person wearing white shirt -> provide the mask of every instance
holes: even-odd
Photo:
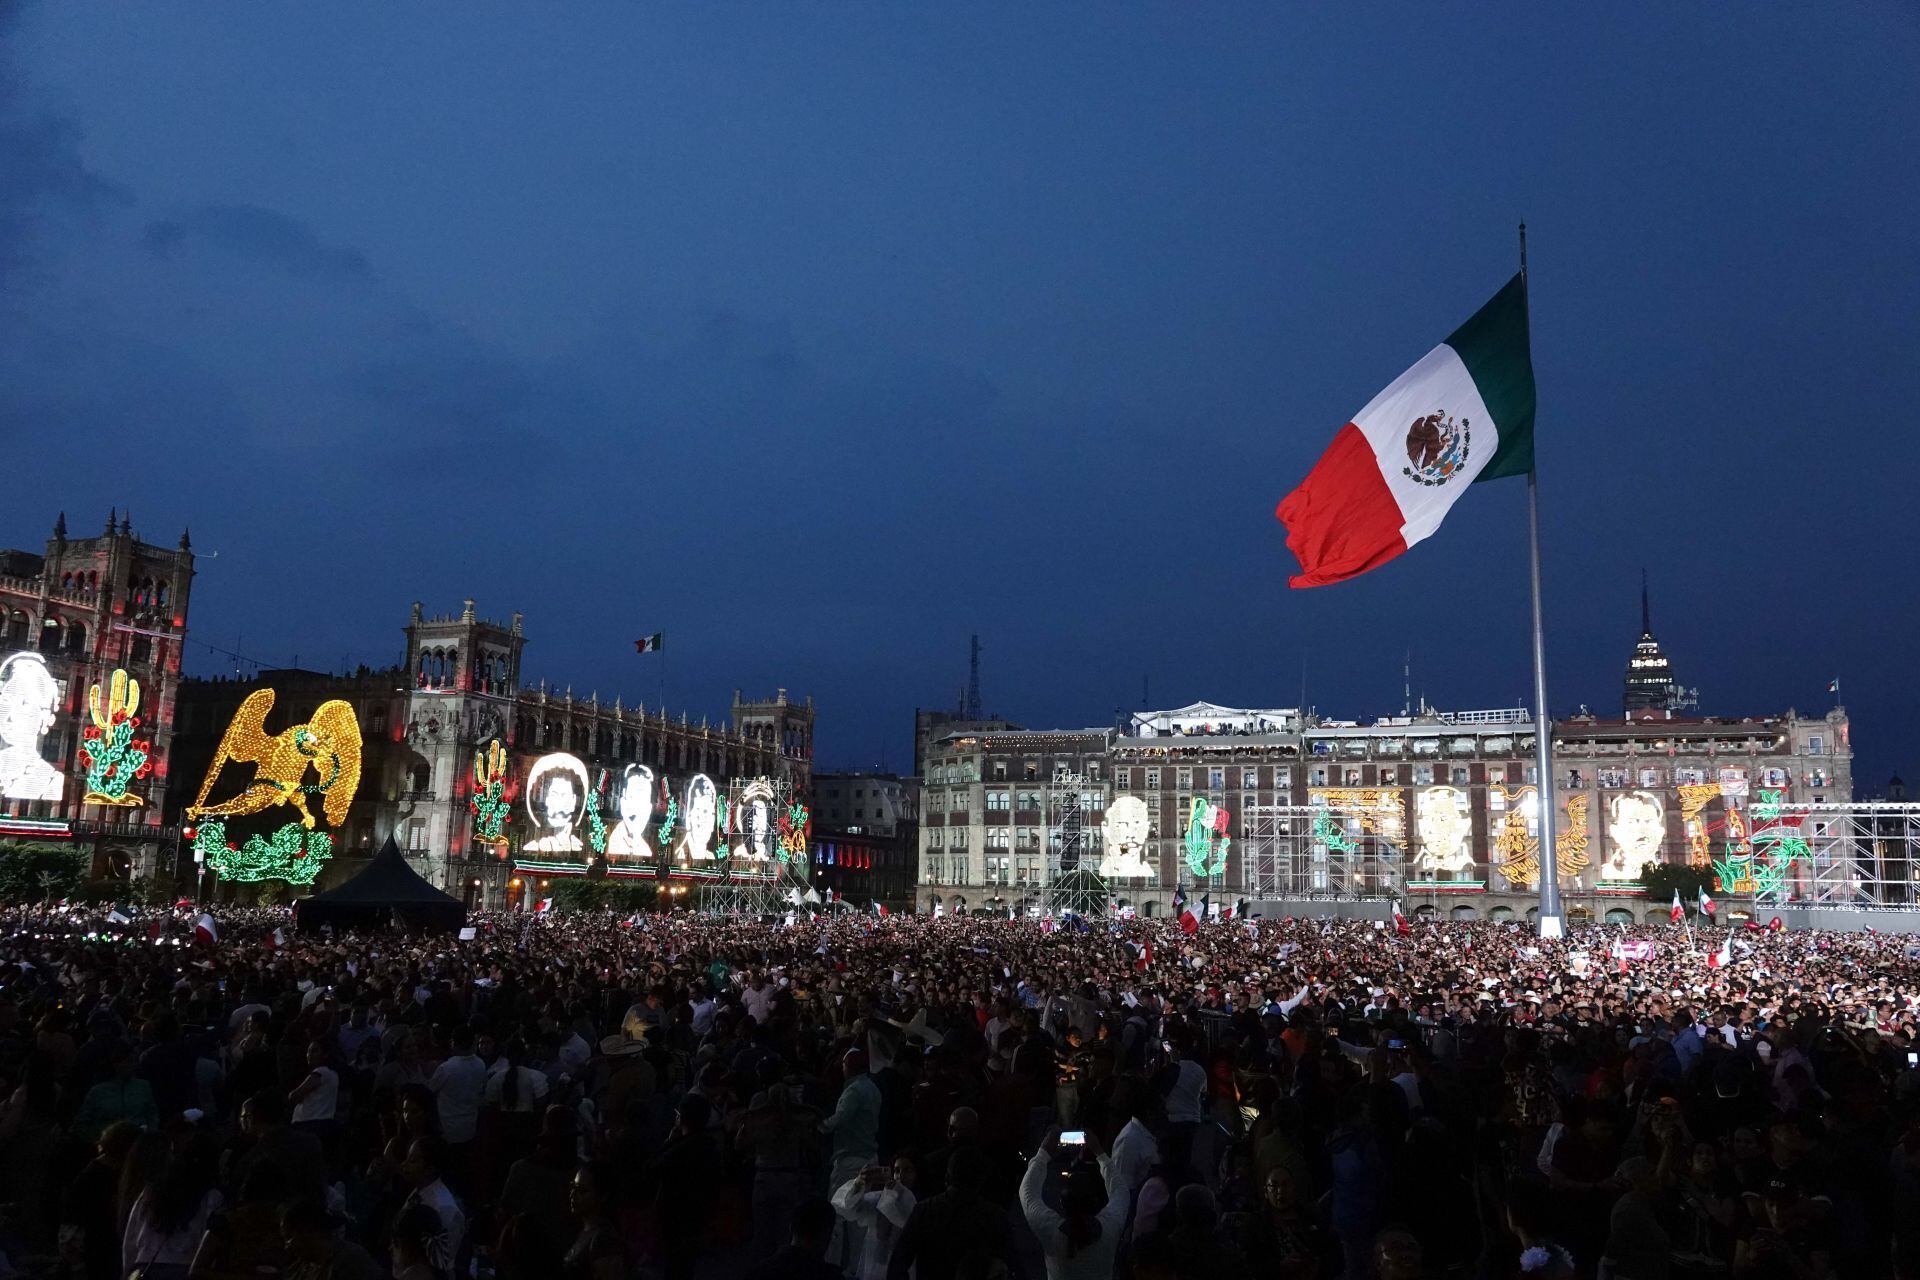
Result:
[[[452,1054],[440,1064],[428,1081],[428,1087],[435,1096],[442,1137],[450,1146],[461,1147],[474,1140],[487,1074],[486,1064],[473,1052],[474,1036],[470,1027],[455,1028],[452,1037]]]
[[[1159,1158],[1159,1146],[1152,1133],[1137,1116],[1128,1120],[1114,1140],[1110,1154],[1106,1157],[1109,1183],[1134,1188],[1143,1185],[1150,1171]]]
[[[429,1258],[441,1280],[453,1280],[456,1263],[460,1257],[466,1231],[466,1220],[459,1202],[441,1178],[443,1146],[436,1138],[418,1138],[409,1146],[401,1171],[414,1188],[402,1206],[402,1214],[412,1205],[421,1205],[432,1211],[439,1220],[441,1233],[429,1243]]]
[[[864,1229],[852,1280],[885,1280],[893,1246],[917,1204],[913,1189],[918,1170],[910,1156],[898,1156],[889,1170],[867,1169],[838,1187],[831,1200],[841,1218]]]
[[[764,975],[759,975],[744,993],[742,999],[748,1013],[757,1024],[765,1024],[771,1015],[777,993],[776,989],[769,983]]]
[[[295,1127],[321,1131],[330,1130],[336,1117],[339,1092],[339,1078],[337,1072],[327,1064],[327,1052],[323,1043],[317,1040],[309,1043],[306,1058],[308,1074],[288,1096],[293,1105],[291,1120]]]
[[[1116,1160],[1105,1160],[1104,1189],[1099,1163],[1081,1161],[1069,1167],[1060,1211],[1047,1206],[1044,1197],[1045,1184],[1062,1151],[1057,1134],[1050,1136],[1030,1162],[1020,1186],[1020,1202],[1026,1221],[1041,1244],[1048,1280],[1108,1280],[1113,1274],[1116,1253],[1129,1208],[1131,1186],[1121,1181]]]
[[[543,1111],[550,1084],[547,1074],[530,1067],[512,1064],[509,1055],[503,1055],[488,1074],[484,1096],[487,1104],[514,1113],[530,1113]]]

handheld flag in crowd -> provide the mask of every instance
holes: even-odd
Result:
[[[268,950],[280,950],[286,948],[286,939],[283,927],[275,927],[267,936],[265,944]]]
[[[1699,890],[1698,909],[1701,916],[1712,922],[1717,910],[1717,906],[1707,894],[1703,885]]]
[[[1707,961],[1709,968],[1722,968],[1730,964],[1732,959],[1731,942],[1731,934],[1723,942],[1721,948],[1716,952],[1709,956]]]
[[[1392,917],[1395,934],[1399,936],[1410,936],[1412,932],[1409,922],[1401,911],[1399,904],[1395,902],[1392,909]]]
[[[664,632],[657,632],[645,637],[640,638],[635,641],[636,651],[641,654],[652,652],[660,652],[663,648]]]
[[[1684,909],[1676,887],[1674,892],[1670,912],[1670,923],[1680,923],[1684,917]]]
[[[106,919],[108,923],[122,925],[131,923],[131,918],[116,907],[108,912]]]
[[[1458,329],[1375,396],[1337,435],[1307,476],[1275,509],[1302,572],[1289,578],[1290,587],[1303,588],[1344,581],[1377,567],[1432,534],[1470,484],[1507,476],[1524,476],[1532,469],[1535,402],[1525,277],[1518,274]]]
[[[195,942],[211,945],[216,944],[218,940],[218,932],[216,923],[210,913],[202,912],[197,918],[195,924]]]

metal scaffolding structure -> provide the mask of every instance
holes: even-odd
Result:
[[[811,839],[795,857],[776,854],[776,874],[771,878],[732,879],[730,867],[727,879],[700,886],[699,907],[704,912],[762,917],[813,909],[821,904],[806,900],[811,890]],[[731,780],[728,790],[727,813],[739,814],[743,790],[756,783],[763,784],[772,792],[773,813],[783,813],[795,800],[791,778],[785,776]],[[730,839],[739,832],[731,831],[722,838]]]
[[[1920,908],[1920,804],[1873,802],[1785,805],[1754,824],[1747,856],[1728,859],[1731,867],[1740,873],[1739,890],[1751,889],[1756,910],[1798,906]]]
[[[1247,844],[1242,862],[1244,892],[1255,899],[1382,898],[1398,896],[1404,886],[1405,838],[1394,819],[1375,805],[1334,802],[1308,805],[1262,805],[1250,807],[1242,817]]]
[[[1090,785],[1085,775],[1063,767],[1056,770],[1047,790],[1048,847],[1046,861],[1046,904],[1057,914],[1068,912],[1085,915],[1104,915],[1111,897],[1109,888],[1098,872],[1099,859],[1086,830],[1086,795]]]

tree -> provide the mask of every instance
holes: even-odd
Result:
[[[52,846],[9,842],[0,844],[0,902],[15,904],[45,902],[74,896],[87,876],[87,858],[77,850]]]
[[[1639,877],[1650,899],[1661,902],[1669,902],[1677,891],[1683,906],[1692,908],[1703,889],[1711,896],[1716,887],[1713,868],[1709,867],[1696,867],[1684,864],[1652,863],[1644,867]]]

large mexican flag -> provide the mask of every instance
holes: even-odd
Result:
[[[1430,535],[1470,483],[1529,473],[1532,467],[1535,387],[1531,365],[1525,280],[1518,274],[1471,318],[1375,397],[1339,433],[1304,481],[1277,506],[1276,515],[1288,530],[1287,544],[1302,567],[1289,583],[1296,588],[1336,583],[1373,569]]]

